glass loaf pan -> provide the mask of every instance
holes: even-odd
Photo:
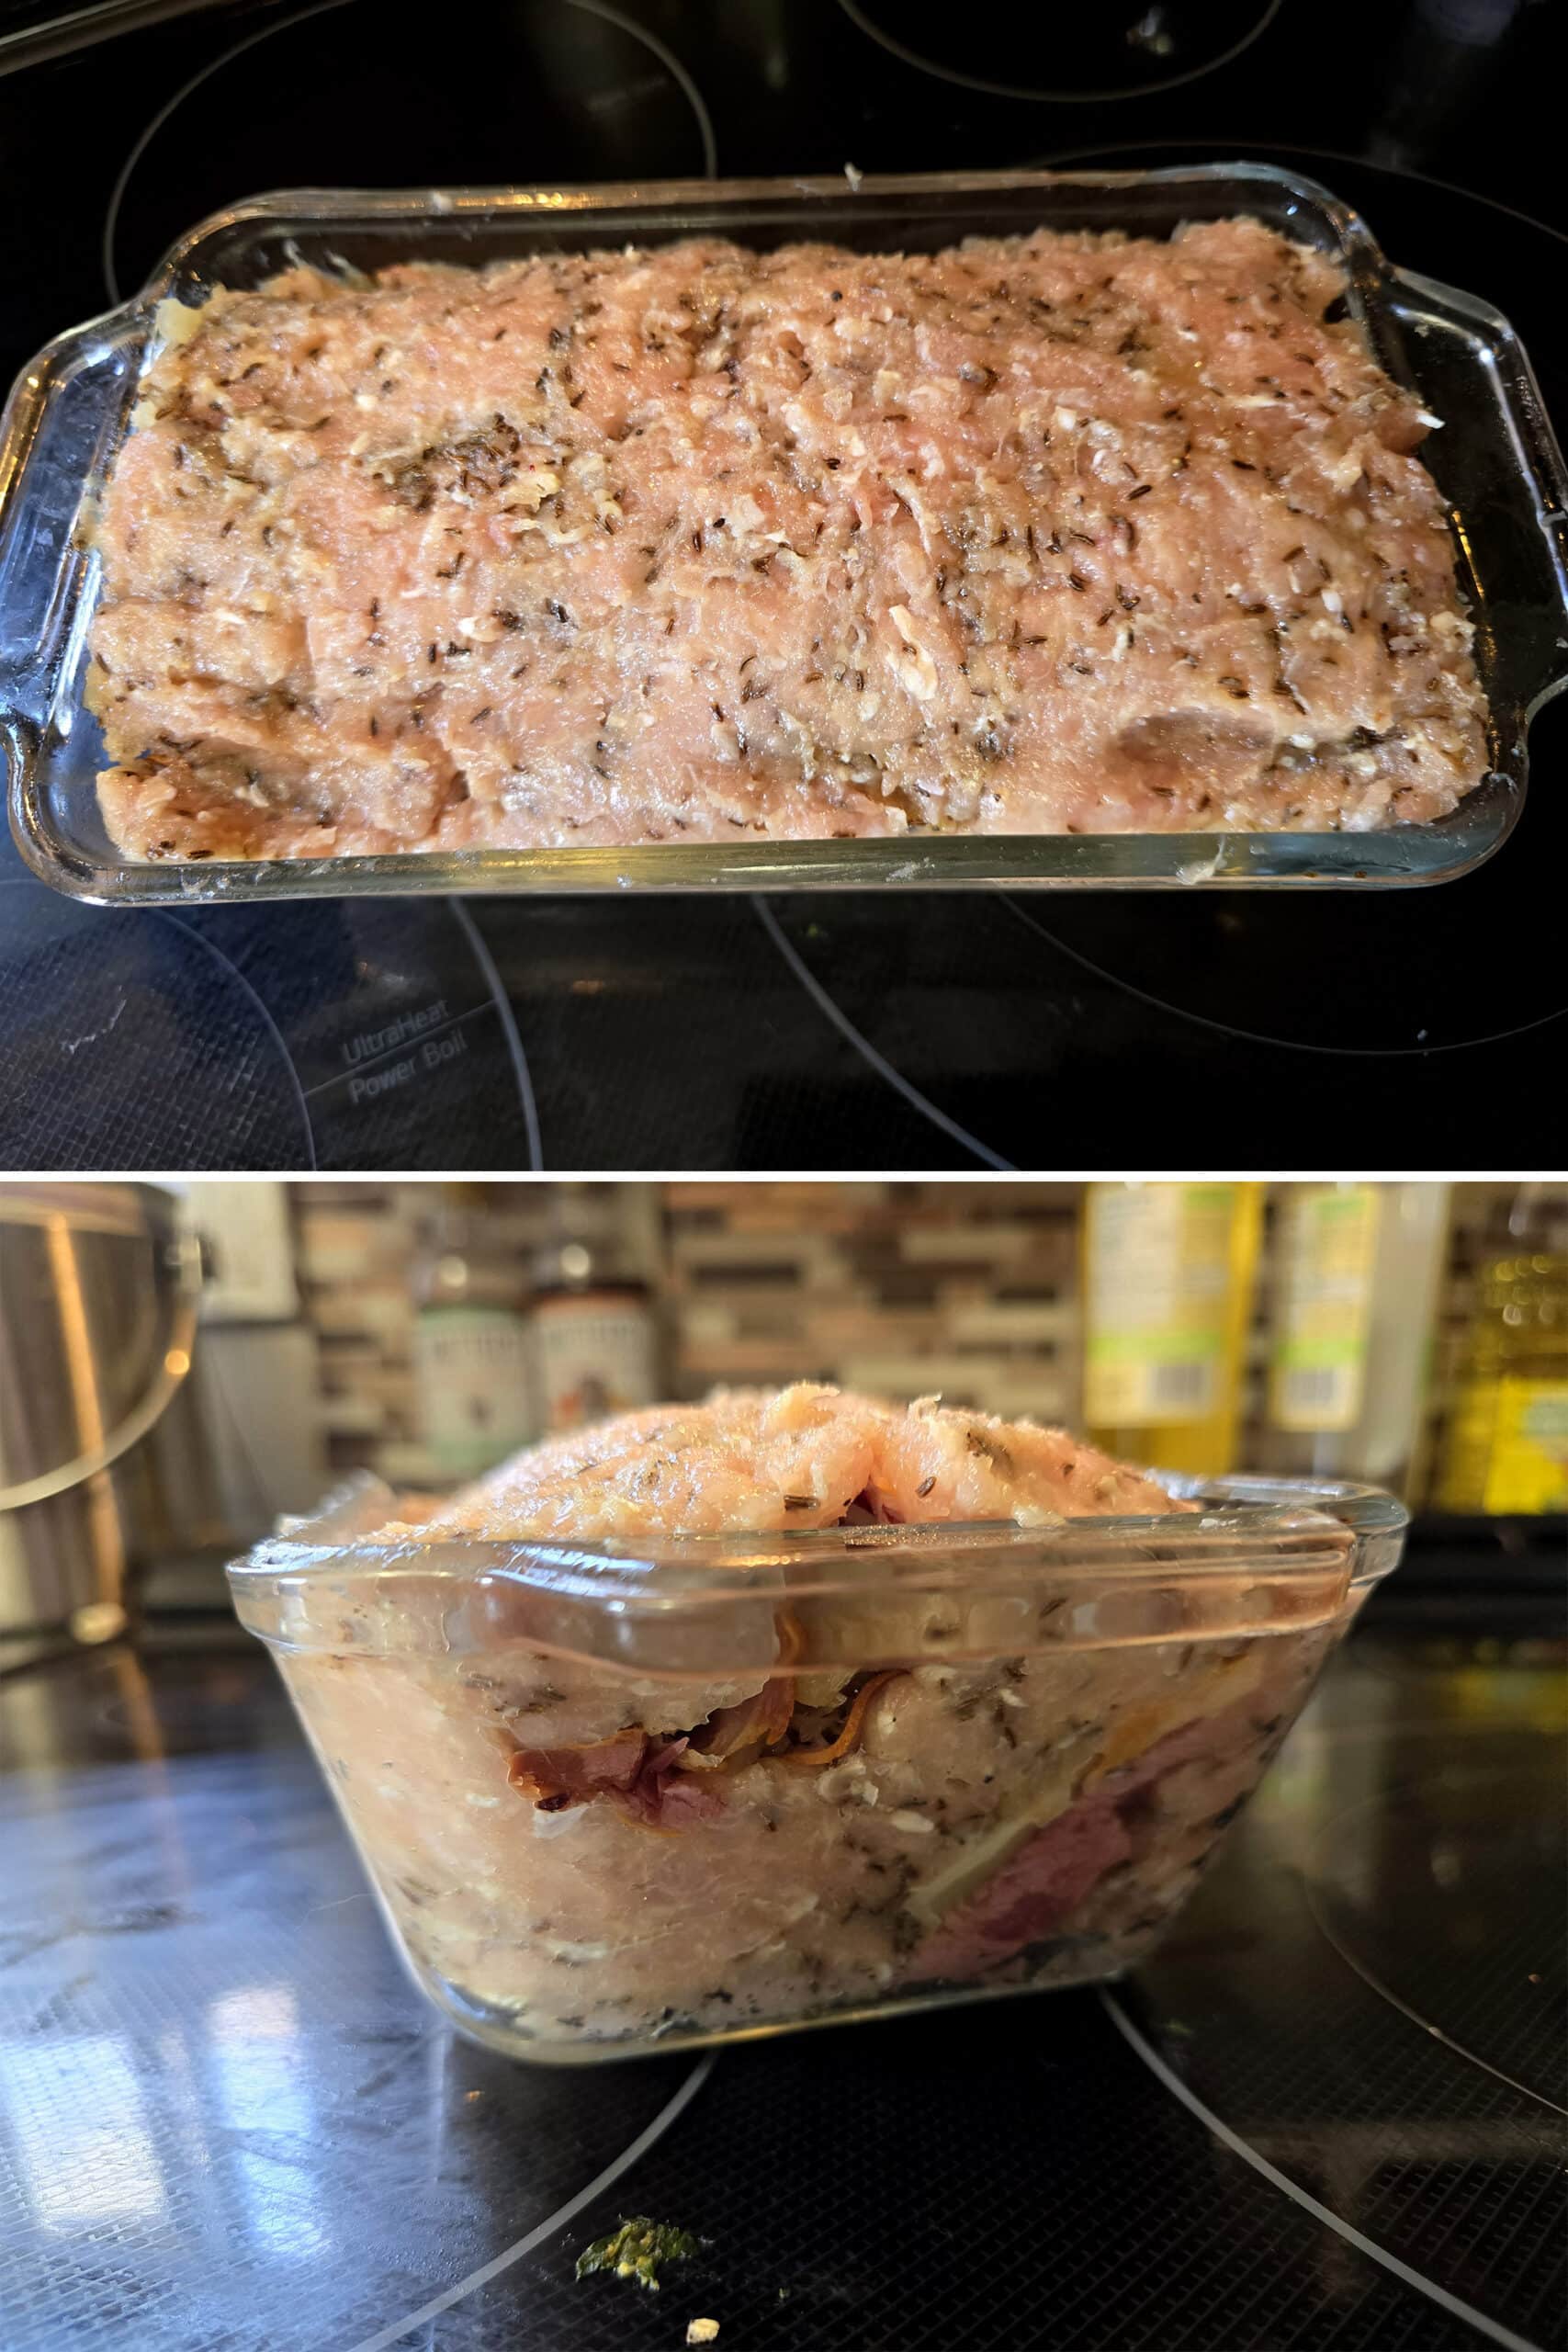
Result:
[[[10,822],[28,864],[62,891],[97,902],[142,905],[402,892],[888,887],[1393,886],[1433,882],[1468,872],[1501,846],[1520,813],[1529,717],[1568,677],[1568,497],[1562,466],[1522,347],[1507,322],[1482,300],[1391,266],[1358,214],[1314,183],[1267,165],[1223,164],[1140,173],[1013,173],[825,179],[661,183],[572,190],[288,191],[239,203],[188,232],[136,300],[54,342],[22,374],[0,429],[0,716],[8,750]],[[352,856],[328,860],[135,864],[109,843],[96,802],[102,739],[81,697],[98,570],[82,533],[128,428],[161,300],[199,303],[217,283],[249,288],[296,260],[370,270],[409,258],[466,263],[713,232],[759,245],[815,237],[862,248],[937,249],[969,235],[1091,227],[1166,235],[1184,220],[1247,213],[1333,254],[1347,269],[1350,304],[1385,367],[1448,424],[1423,450],[1453,514],[1460,582],[1478,626],[1474,651],[1493,715],[1488,780],[1445,820],[1372,833],[968,837]]]
[[[269,1644],[412,1978],[446,2018],[474,2038],[517,2057],[574,2064],[1114,1976],[1139,1960],[1164,1929],[1294,1720],[1324,1660],[1404,1544],[1404,1510],[1376,1489],[1284,1481],[1171,1482],[1206,1505],[1192,1516],[1068,1520],[1043,1526],[885,1526],[578,1549],[513,1542],[366,1543],[398,1498],[367,1476],[229,1570],[240,1620]],[[772,1690],[771,1746],[750,1717],[716,1717]]]

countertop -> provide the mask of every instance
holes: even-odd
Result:
[[[1344,1650],[1171,1941],[1134,1983],[687,2055],[569,2070],[520,2067],[455,2038],[407,1983],[266,1657],[229,1623],[201,1620],[96,1654],[0,1670],[0,2338],[8,2352],[371,2352],[404,2344],[429,2352],[674,2352],[694,2315],[720,2321],[719,2352],[1010,2352],[1164,2347],[1443,2352],[1559,2343],[1564,2310],[1563,1646],[1552,1610],[1542,1625],[1502,1639],[1371,1626]],[[639,2211],[695,2231],[704,2250],[655,2296],[572,2270],[584,2243]]]

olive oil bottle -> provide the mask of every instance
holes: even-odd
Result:
[[[1534,1186],[1522,1187],[1509,1218],[1509,1247],[1479,1266],[1476,1295],[1442,1444],[1433,1498],[1438,1510],[1458,1513],[1538,1514],[1568,1510],[1568,1254],[1561,1246],[1563,1236],[1537,1213]]]
[[[1286,1184],[1277,1201],[1266,1419],[1260,1442],[1260,1466],[1292,1475],[1367,1480],[1406,1492],[1418,1457],[1438,1297],[1447,1253],[1450,1187],[1440,1182],[1320,1182]]]
[[[1238,1466],[1235,1459],[1261,1221],[1261,1185],[1236,1182],[1100,1183],[1089,1185],[1085,1216],[1085,1415],[1093,1442],[1132,1459],[1199,1476],[1215,1476]]]

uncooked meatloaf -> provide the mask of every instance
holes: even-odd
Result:
[[[1484,773],[1484,722],[1443,503],[1415,451],[1431,424],[1335,311],[1343,283],[1332,264],[1251,220],[1194,225],[1168,242],[1042,232],[929,254],[860,255],[818,243],[757,254],[721,241],[537,257],[477,271],[409,265],[346,284],[305,268],[176,317],[107,491],[90,698],[107,741],[100,799],[115,842],[138,858],[288,857],[422,850],[978,833],[1367,830],[1443,816]]]
[[[786,2022],[922,1993],[1082,1982],[1131,1965],[1169,1919],[1274,1750],[1340,1628],[1290,1620],[1290,1596],[1239,1599],[1240,1637],[1205,1635],[1183,1599],[1165,1598],[1159,1627],[1129,1620],[1130,1588],[1048,1574],[1063,1521],[1130,1514],[1179,1530],[1195,1508],[1066,1432],[922,1402],[907,1408],[818,1385],[646,1410],[527,1452],[466,1492],[367,1532],[363,1574],[341,1550],[299,1578],[279,1664],[418,1975],[449,2014],[541,2055]],[[848,1526],[865,1532],[792,1587],[756,1580],[713,1612],[640,1616],[614,1602],[615,1655],[581,1655],[552,1612],[557,1573],[475,1549],[532,1540],[580,1545]],[[900,1524],[1012,1521],[1040,1535],[998,1587],[976,1554],[898,1551]]]

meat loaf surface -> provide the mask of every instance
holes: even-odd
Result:
[[[1025,1523],[1068,1516],[1144,1515],[1191,1510],[1151,1478],[1062,1430],[942,1406],[934,1396],[904,1407],[823,1384],[798,1383],[778,1391],[719,1390],[705,1403],[652,1407],[525,1449],[414,1521],[396,1521],[375,1532],[370,1541],[564,1540],[739,1533],[840,1525],[848,1519],[884,1523],[1021,1520]]]
[[[99,796],[113,839],[134,857],[175,859],[917,834],[1372,829],[1445,815],[1485,772],[1484,720],[1443,501],[1415,452],[1431,420],[1379,369],[1355,323],[1331,317],[1344,286],[1329,261],[1251,220],[1194,225],[1168,242],[1041,232],[923,254],[863,254],[802,243],[759,254],[725,242],[538,257],[476,271],[410,265],[347,284],[306,268],[176,317],[105,495],[90,696],[108,747]]]

